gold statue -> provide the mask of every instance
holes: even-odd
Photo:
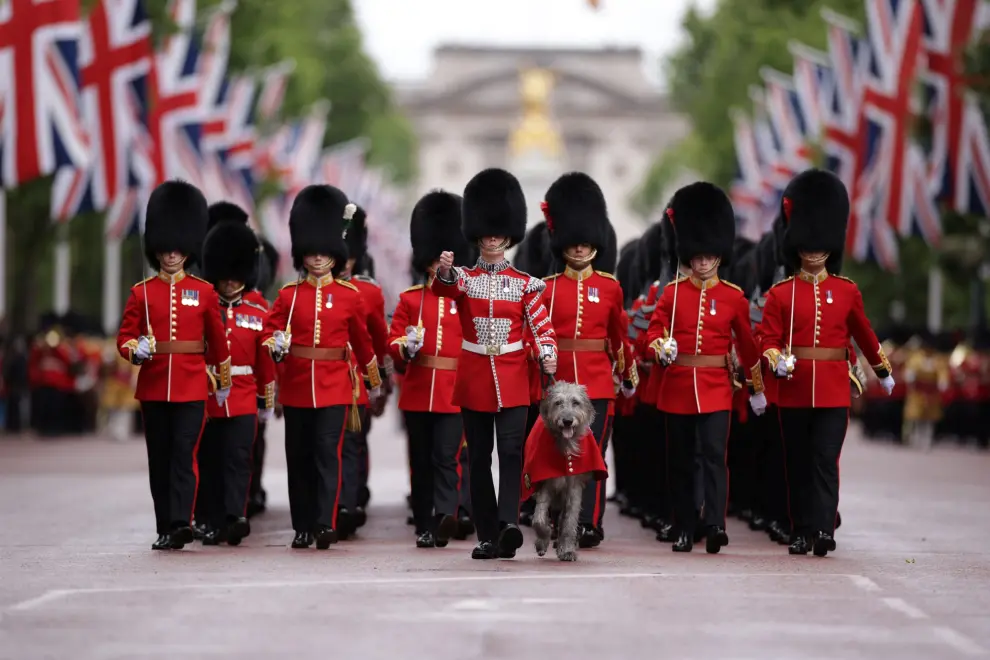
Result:
[[[558,156],[562,150],[562,141],[559,133],[550,118],[550,98],[553,86],[553,73],[546,69],[534,68],[521,71],[520,84],[520,93],[522,98],[523,114],[522,120],[511,136],[510,144],[513,155],[520,155],[531,150],[539,150],[550,156]]]

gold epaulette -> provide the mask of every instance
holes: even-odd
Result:
[[[148,277],[140,281],[134,285],[133,284],[132,289],[140,286],[152,280],[156,279],[157,275],[149,277]]]
[[[689,279],[689,277],[685,276],[676,279],[668,283],[664,288],[671,285],[676,284],[690,280]]]
[[[268,309],[252,301],[242,300],[243,304],[253,307],[267,313]]]
[[[729,281],[722,279],[724,280],[720,280],[722,283],[742,293],[744,291],[739,286]]]
[[[369,277],[365,275],[361,274],[362,275],[353,275],[352,279],[372,284],[381,288],[380,284],[373,278]]]
[[[206,280],[198,276],[191,274],[186,273],[188,274],[186,275],[191,278],[204,283],[207,284],[212,287],[214,285],[213,284]]]
[[[552,275],[546,276],[542,278],[545,281],[549,281],[554,279],[560,276],[561,274],[562,273],[557,273]]]
[[[297,280],[297,281],[290,282],[284,285],[280,288],[280,290],[284,290],[290,287],[297,286],[301,282]]]
[[[599,270],[595,270],[594,272],[604,277],[609,279],[616,280],[617,278],[611,273]]]
[[[403,291],[403,293],[414,291],[424,288],[424,284],[418,284],[410,287]]]
[[[772,289],[778,286],[794,279],[793,275],[788,277],[775,284],[771,286],[771,290]]]
[[[358,288],[351,283],[347,281],[340,279],[335,279],[335,282],[345,287],[358,292]]]
[[[851,279],[847,277],[839,275],[830,275],[835,278],[842,280],[855,284],[854,280]]]

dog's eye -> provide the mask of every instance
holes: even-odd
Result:
[[[580,403],[577,399],[573,399],[571,402],[572,406],[577,407],[581,406],[580,405]]]

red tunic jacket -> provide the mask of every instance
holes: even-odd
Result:
[[[445,413],[459,413],[460,409],[452,403],[458,359],[461,353],[461,330],[459,306],[453,299],[438,296],[422,285],[417,285],[401,293],[393,316],[389,337],[389,350],[394,363],[404,365],[404,378],[398,404],[399,409],[406,411]],[[413,361],[409,362],[405,349],[408,328],[421,325],[423,329],[423,344]]]
[[[260,291],[252,289],[252,290],[243,291],[242,298],[245,302],[249,302],[263,307],[266,311],[270,310],[271,306],[270,304]]]
[[[230,356],[220,315],[217,295],[209,282],[182,272],[172,276],[161,273],[133,286],[124,310],[117,338],[118,352],[125,358],[132,361],[140,336],[154,335],[156,347],[151,358],[142,362],[138,377],[135,398],[142,401],[161,401],[178,402],[203,401],[207,399],[210,380],[206,364],[218,365],[220,376],[218,387],[230,387]],[[177,353],[167,352],[181,343],[203,342],[205,337],[205,353]],[[146,318],[146,292],[147,296],[147,313],[150,317],[150,330]]]
[[[210,418],[223,418],[257,414],[260,399],[264,399],[264,408],[273,408],[275,401],[275,366],[267,349],[262,342],[265,321],[269,313],[264,307],[243,299],[233,303],[220,303],[220,318],[224,325],[231,358],[231,370],[232,389],[223,407],[217,405],[215,398],[211,397],[207,400],[207,412]],[[211,371],[216,371],[215,365],[211,365]]]
[[[548,283],[544,297],[556,335],[559,355],[556,379],[585,385],[590,399],[615,399],[616,387],[613,372],[617,372],[622,380],[629,380],[638,385],[638,375],[626,334],[628,325],[624,324],[623,295],[620,285],[611,275],[588,268],[579,272],[567,266],[563,273],[544,278]]]
[[[536,421],[525,442],[524,455],[522,493],[521,497],[525,500],[531,496],[540,482],[554,478],[591,473],[594,480],[605,480],[609,474],[600,449],[596,443],[593,434],[590,430],[581,438],[579,455],[566,456],[558,451],[555,441],[546,428],[540,416]]]
[[[381,383],[377,361],[365,323],[367,315],[361,295],[353,284],[333,279],[330,274],[319,278],[309,275],[306,279],[286,285],[280,290],[265,325],[263,343],[274,349],[273,333],[279,329],[290,335],[290,351],[282,361],[284,368],[279,379],[279,402],[288,407],[315,408],[353,404],[360,385],[357,374],[352,373],[348,347],[349,343],[372,386],[377,388]]]
[[[673,322],[673,336],[678,345],[678,359],[671,365],[664,368],[655,405],[664,412],[676,414],[696,414],[732,410],[732,374],[727,364],[734,334],[740,353],[740,361],[751,378],[754,391],[761,392],[763,388],[759,352],[752,334],[748,302],[740,288],[716,277],[703,282],[692,277],[675,280],[665,287],[652,317],[648,332],[650,359],[658,359],[661,341],[669,335]],[[693,366],[692,361],[710,360],[713,365]],[[713,364],[720,359],[725,359],[721,367]],[[676,311],[674,304],[675,291],[677,296]]]
[[[865,315],[861,293],[855,283],[848,279],[822,272],[817,278],[806,273],[783,280],[768,291],[761,327],[762,350],[772,366],[787,348],[791,337],[791,309],[792,293],[794,304],[792,349],[797,359],[791,379],[778,379],[778,406],[790,408],[835,407],[849,407],[851,403],[848,350],[852,336],[877,375],[885,376],[890,372],[890,365]],[[802,359],[802,354],[809,349],[813,351],[831,350],[836,356],[823,355],[822,359]]]
[[[473,268],[454,267],[451,272],[452,281],[445,282],[438,277],[434,278],[430,289],[437,295],[454,299],[458,305],[463,338],[452,403],[463,408],[481,412],[496,412],[505,408],[530,405],[529,376],[524,338],[524,326],[528,326],[543,355],[557,355],[555,336],[543,298],[546,283],[510,266],[507,260],[491,265],[480,260]]]
[[[42,338],[35,341],[30,348],[27,362],[29,387],[34,388],[48,387],[65,392],[75,392],[75,366],[77,358],[74,347],[70,346],[67,339],[62,338],[57,346],[52,347]]]
[[[386,363],[385,357],[388,353],[387,348],[388,326],[385,320],[384,305],[384,298],[381,288],[373,279],[360,275],[355,275],[346,281],[354,286],[361,294],[364,307],[366,311],[365,324],[371,338],[377,362],[381,371]],[[358,406],[370,404],[366,379],[362,378],[359,383],[359,394],[355,402]],[[350,360],[352,369],[356,374],[360,367],[353,351]]]

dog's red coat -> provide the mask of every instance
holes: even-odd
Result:
[[[558,451],[553,438],[540,417],[536,421],[525,443],[522,492],[523,500],[531,496],[540,482],[554,478],[577,475],[591,472],[594,480],[605,480],[608,475],[606,463],[590,429],[582,438],[580,444],[580,453],[569,458]]]

